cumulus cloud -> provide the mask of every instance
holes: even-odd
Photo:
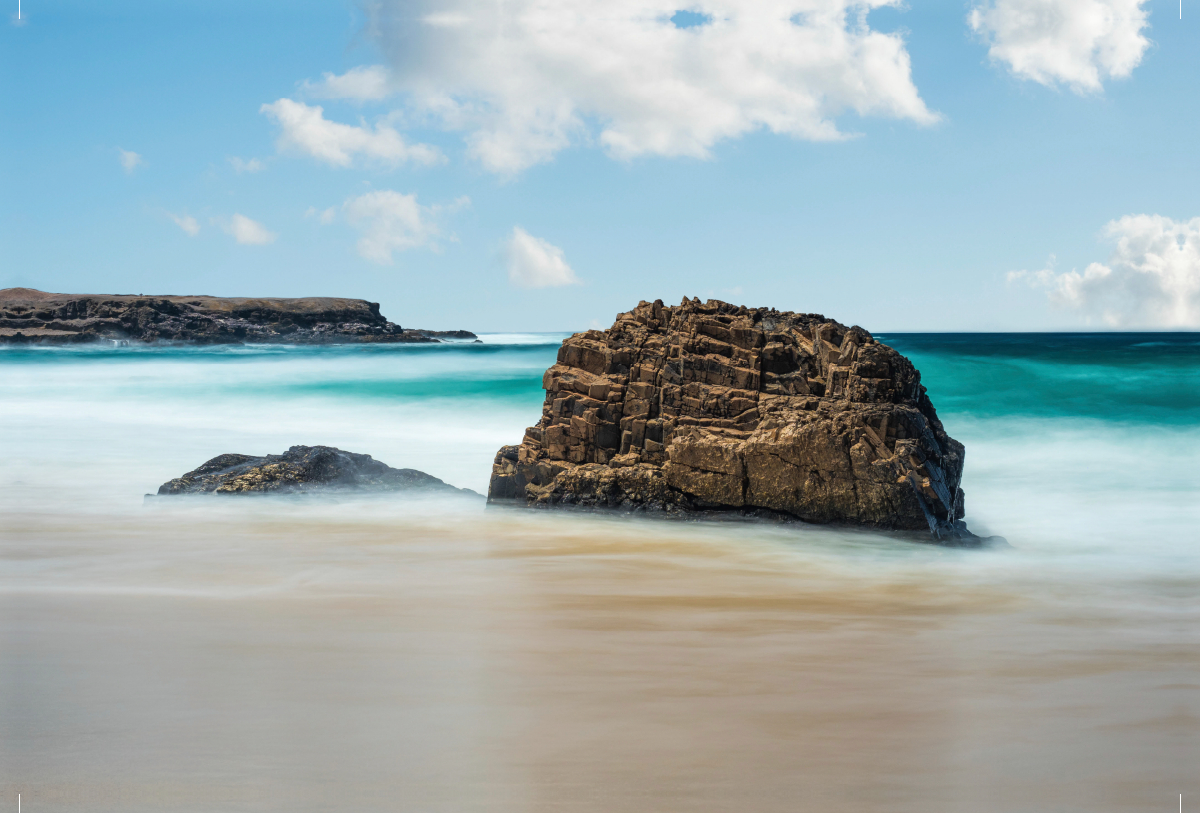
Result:
[[[1105,265],[1094,261],[1081,273],[1075,270],[1062,273],[1055,271],[1053,257],[1047,268],[1035,272],[1018,271],[1008,274],[1009,282],[1023,280],[1034,286],[1046,289],[1052,303],[1078,311],[1090,320],[1097,319],[1112,327],[1200,328],[1200,218],[1180,222],[1158,215],[1130,215],[1111,222],[1105,228],[1105,235],[1115,241],[1115,249]]]
[[[520,227],[514,227],[505,249],[505,255],[510,283],[520,287],[531,288],[558,287],[580,283],[571,266],[566,263],[562,249],[542,239],[533,236]]]
[[[470,154],[492,171],[510,173],[547,160],[572,143],[598,142],[610,155],[623,160],[642,155],[707,157],[715,143],[761,129],[813,141],[844,138],[834,120],[845,111],[929,123],[939,118],[923,102],[912,80],[909,54],[900,35],[873,31],[866,22],[868,11],[883,6],[901,7],[903,0],[704,0],[688,6],[694,18],[680,22],[677,0],[513,0],[382,0],[372,5],[369,32],[386,55],[391,71],[383,85],[404,93],[410,113],[424,115],[450,129],[464,131]]]
[[[1128,77],[1139,64],[1150,43],[1142,32],[1147,25],[1148,12],[1143,6],[1147,0],[987,0],[969,13],[969,25],[989,44],[989,57],[1005,64],[1016,76],[1050,86],[1065,84],[1078,93],[1099,92],[1105,79]]]
[[[388,72],[384,66],[359,66],[341,75],[325,72],[320,82],[304,82],[303,88],[307,95],[317,98],[364,101],[379,100],[387,97],[391,92]]]
[[[434,147],[423,144],[408,144],[396,130],[384,123],[379,123],[373,128],[366,125],[354,126],[331,121],[325,118],[323,108],[319,106],[311,106],[288,99],[280,99],[273,103],[261,105],[260,111],[276,122],[281,128],[278,145],[281,150],[294,149],[335,166],[348,167],[352,165],[356,156],[392,165],[408,162],[429,165],[443,161],[443,155]]]
[[[131,173],[140,165],[144,163],[141,155],[135,152],[118,148],[119,160],[122,167],[127,174]]]
[[[394,252],[432,245],[439,231],[433,219],[439,207],[426,207],[418,203],[415,193],[406,195],[390,190],[377,190],[348,200],[342,205],[347,222],[361,233],[357,246],[358,253],[365,259],[381,264],[392,264]]]
[[[234,170],[237,174],[248,173],[256,173],[265,169],[265,164],[257,158],[252,158],[247,160],[237,157],[230,157],[228,160]]]
[[[277,238],[277,234],[268,230],[263,224],[240,214],[234,214],[231,218],[220,222],[221,227],[240,244],[251,245],[264,245],[274,242]]]
[[[168,213],[171,219],[185,232],[190,236],[194,237],[200,232],[200,226],[197,220],[193,217],[189,215],[177,215]]]

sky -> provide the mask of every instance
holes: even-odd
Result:
[[[380,302],[385,316],[406,327],[487,331],[570,331],[605,326],[641,300],[700,297],[825,315],[878,332],[1200,328],[1200,3],[1147,0],[860,0],[626,0],[262,1],[36,0],[12,0],[0,39],[0,284],[60,292],[354,297]]]

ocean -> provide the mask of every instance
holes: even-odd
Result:
[[[485,509],[482,498],[143,499],[160,485],[220,453],[275,454],[294,444],[339,446],[485,494],[493,455],[539,418],[542,376],[563,335],[488,335],[480,345],[0,348],[0,798],[27,811],[810,811],[1170,811],[1200,798],[1200,334],[880,334],[914,361],[949,433],[966,445],[966,521],[976,533],[1006,536],[1010,549],[954,550],[864,531],[746,521],[677,521],[635,516]]]

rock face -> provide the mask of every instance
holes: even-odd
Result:
[[[467,341],[479,341],[477,335],[469,331],[463,330],[435,331],[431,330],[417,330],[418,333],[429,338],[440,340]]]
[[[945,432],[916,370],[906,358],[859,327],[847,327],[817,314],[803,314],[686,299],[677,308],[644,301],[605,331],[592,330],[567,338],[543,380],[546,396],[541,421],[527,430],[520,445],[502,447],[495,459],[489,489],[489,502],[513,501],[535,506],[571,505],[678,510],[724,509],[777,512],[815,523],[846,523],[886,529],[933,531],[940,539],[974,538],[961,522],[964,447]]]
[[[175,341],[204,344],[258,343],[315,344],[382,342],[426,343],[439,341],[436,332],[404,329],[382,317],[378,304],[356,299],[320,298],[222,298],[206,296],[153,296],[53,294],[26,288],[0,289],[0,342],[74,343],[109,339],[147,341]],[[467,331],[448,331],[456,338],[475,338]]]
[[[164,484],[158,490],[158,496],[209,493],[222,494],[275,494],[341,491],[367,491],[386,492],[419,491],[480,497],[476,492],[454,487],[431,475],[412,469],[394,469],[364,454],[356,454],[325,446],[293,446],[283,454],[260,457],[237,454],[224,454],[210,460],[198,468]]]

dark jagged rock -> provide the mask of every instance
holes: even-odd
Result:
[[[48,293],[26,288],[0,289],[0,341],[15,343],[42,343],[61,344],[102,340],[166,341],[205,344],[268,343],[288,344],[385,343],[430,343],[439,341],[435,332],[405,329],[381,316],[378,304],[356,299],[322,298],[225,298],[205,296],[77,295]]]
[[[436,331],[419,329],[415,331],[429,338],[444,340],[479,341],[477,335],[472,332],[464,330]]]
[[[480,497],[474,490],[456,488],[433,476],[413,469],[394,469],[368,455],[351,453],[327,446],[292,446],[284,454],[259,457],[237,454],[225,454],[211,459],[198,468],[164,484],[158,490],[158,496],[209,493],[225,495],[242,494],[283,494],[348,491],[397,492],[418,491]]]
[[[687,511],[724,510],[772,512],[816,523],[843,523],[893,530],[927,530],[951,545],[980,541],[961,523],[964,507],[961,479],[965,447],[946,433],[912,363],[859,327],[847,327],[817,314],[801,314],[685,298],[679,307],[643,302],[605,331],[592,330],[567,338],[543,380],[546,395],[542,417],[518,445],[502,447],[495,459],[489,489],[489,502],[513,501],[533,506],[577,505]]]

